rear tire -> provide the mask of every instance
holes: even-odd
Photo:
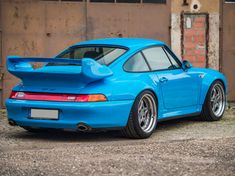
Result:
[[[157,110],[156,99],[154,95],[151,91],[144,91],[139,95],[138,95],[132,107],[127,125],[122,131],[123,135],[129,138],[142,139],[150,137],[154,131],[156,127],[157,121]]]
[[[202,111],[200,116],[202,120],[209,121],[217,121],[221,119],[224,113],[226,101],[225,92],[224,87],[221,81],[217,80],[212,83],[208,91],[205,101],[203,105]]]

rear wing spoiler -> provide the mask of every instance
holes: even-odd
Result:
[[[76,77],[76,75],[79,75],[80,79],[82,76],[82,80],[86,82],[90,82],[101,79],[113,75],[113,73],[110,68],[105,65],[100,64],[94,60],[89,58],[84,58],[79,60],[62,58],[50,58],[30,57],[8,56],[7,59],[7,68],[10,73],[19,78],[23,81],[25,77],[26,78],[32,77],[38,78],[42,77],[43,74],[45,79],[47,75],[48,76],[50,77],[63,75],[64,76],[72,76]],[[69,67],[64,71],[56,72],[52,70],[54,69],[47,69],[46,73],[41,69],[34,69],[30,62],[52,63],[76,64],[77,64],[81,66],[82,67],[75,70],[73,68],[70,72]]]

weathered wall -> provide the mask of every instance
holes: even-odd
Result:
[[[8,97],[12,87],[16,84],[18,80],[9,74],[6,70],[5,66],[6,56],[10,55],[51,57],[56,54],[64,48],[74,43],[89,39],[111,37],[138,37],[158,39],[170,44],[170,33],[169,29],[170,23],[170,0],[167,0],[167,3],[159,4],[111,3],[95,3],[60,1],[21,0],[0,0],[2,21],[2,65],[4,66],[3,89],[3,95],[2,102],[7,97]]]
[[[85,40],[85,21],[83,3],[60,3],[50,2],[28,1],[0,1],[1,8],[2,38],[2,56],[1,56],[3,68],[3,100],[9,96],[12,86],[16,84],[18,80],[9,74],[6,70],[5,66],[6,56],[10,55],[31,56],[52,56],[67,46],[82,40]]]
[[[128,3],[115,3],[117,4],[109,3],[88,3],[87,13],[87,17],[88,27],[87,25],[88,33],[88,38],[118,37],[137,37],[157,39],[164,41],[170,45],[170,34],[169,30],[170,22],[170,0],[168,0],[166,4],[150,4]]]
[[[235,3],[224,3],[223,6],[223,26],[222,31],[223,37],[222,54],[221,65],[222,71],[226,76],[228,80],[229,95],[228,99],[234,102],[235,102],[235,54]]]
[[[2,16],[1,10],[2,12],[1,7],[1,2],[0,5],[0,99],[1,100],[4,99],[2,97],[3,93],[2,95],[3,89],[2,90],[3,84],[3,74],[2,61],[2,57],[3,59],[2,54],[2,18],[1,14]],[[0,101],[0,106],[1,108],[2,103],[3,102]]]
[[[220,17],[220,0],[187,0],[188,4],[183,5],[183,1],[176,0],[172,0],[171,11],[172,12],[171,17],[171,24],[172,28],[171,33],[171,43],[172,49],[176,52],[179,57],[182,57],[183,55],[184,48],[182,48],[182,40],[184,36],[181,35],[183,35],[182,31],[181,18],[183,13],[202,14],[207,14],[209,15],[208,24],[208,36],[207,41],[208,39],[207,54],[207,59],[208,64],[207,66],[214,69],[219,69],[219,43],[220,43],[219,39]],[[198,4],[198,9],[194,9],[194,4]],[[195,55],[197,56],[196,52]]]

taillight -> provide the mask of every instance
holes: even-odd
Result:
[[[29,100],[48,101],[61,101],[66,102],[64,101],[71,102],[96,102],[107,101],[107,98],[102,94],[64,94],[57,94],[41,93],[23,92],[18,92],[12,91],[10,97],[12,99]]]
[[[25,98],[23,97],[25,96],[24,92],[18,92],[12,91],[10,95],[10,98],[15,99]]]

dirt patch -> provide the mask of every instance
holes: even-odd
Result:
[[[0,117],[0,175],[100,175],[208,175],[234,175],[235,171],[235,108],[227,110],[222,120],[217,122],[206,122],[198,121],[192,118],[187,118],[159,123],[156,131],[149,139],[143,140],[132,140],[123,138],[117,131],[85,134],[70,132],[60,132],[56,131],[48,133],[34,134],[29,133],[19,127],[12,127],[7,124],[5,111],[2,111]]]

